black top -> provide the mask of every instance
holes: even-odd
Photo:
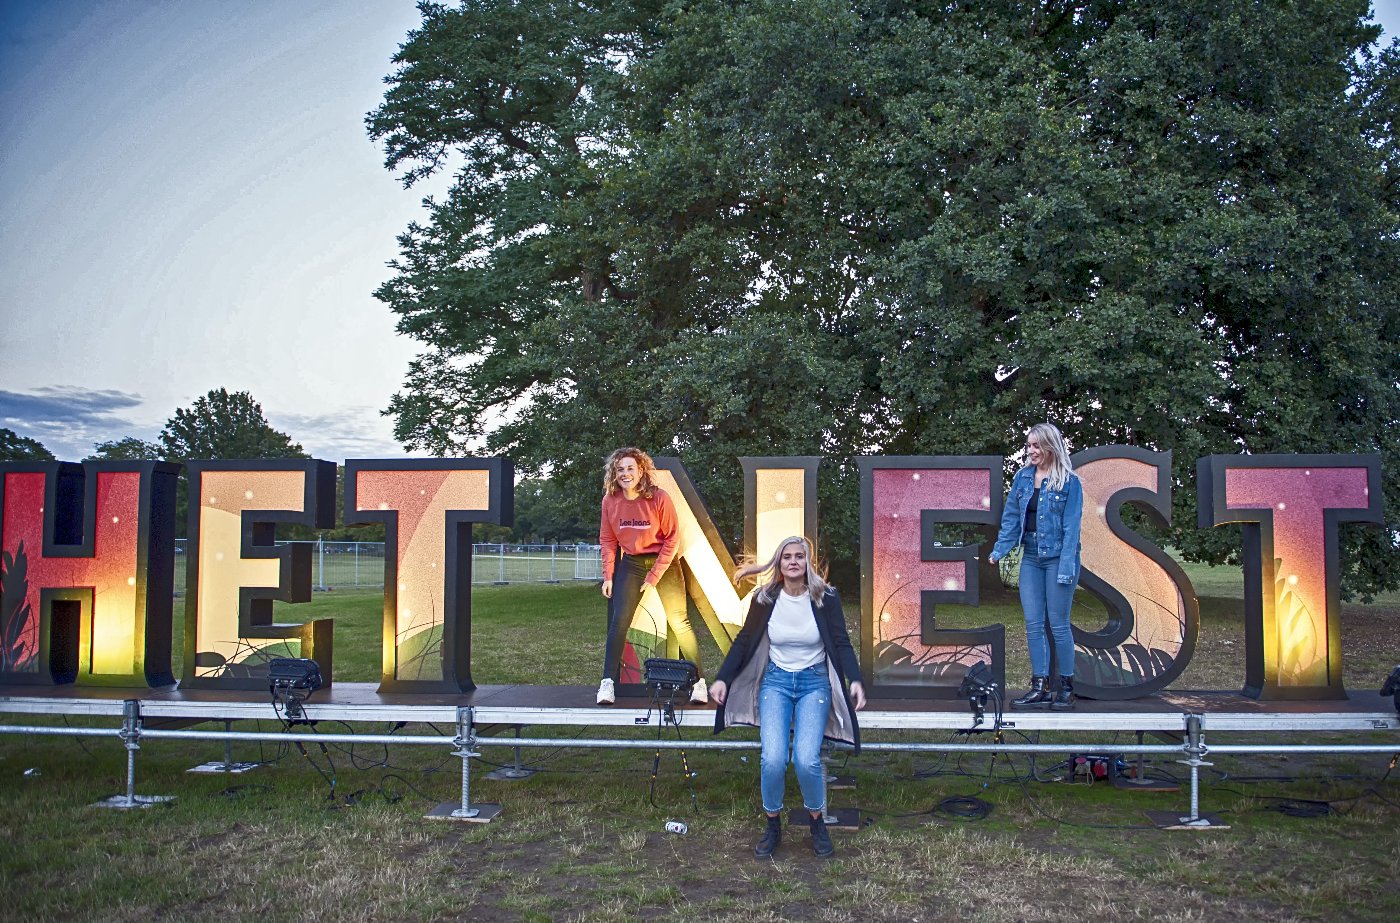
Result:
[[[1030,499],[1026,507],[1024,515],[1024,523],[1025,521],[1024,533],[1028,534],[1032,534],[1036,532],[1036,517],[1038,509],[1038,500],[1040,489],[1035,487],[1032,492]]]

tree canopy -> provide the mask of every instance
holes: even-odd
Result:
[[[127,437],[94,443],[94,452],[84,460],[160,460],[163,456],[163,450],[161,445],[143,440],[137,437]]]
[[[11,429],[0,427],[0,461],[52,461],[56,457],[40,442],[32,438],[22,436]]]
[[[198,398],[187,408],[178,408],[159,434],[161,452],[166,460],[213,459],[301,458],[307,456],[300,444],[292,442],[289,436],[271,427],[265,418],[260,404],[246,391],[230,392],[220,387]]]
[[[857,494],[850,459],[859,454],[1012,453],[1026,425],[1049,418],[1080,448],[1118,442],[1175,451],[1177,494],[1171,541],[1192,557],[1220,562],[1237,554],[1237,538],[1195,529],[1193,467],[1198,455],[1243,452],[1381,452],[1385,473],[1387,528],[1344,531],[1347,590],[1364,594],[1400,584],[1400,324],[1395,267],[1400,264],[1399,45],[1379,50],[1365,0],[1308,0],[1287,4],[1210,0],[929,3],[816,0],[567,3],[548,0],[468,0],[457,7],[422,3],[423,23],[400,48],[383,102],[366,120],[404,184],[450,170],[453,186],[401,235],[394,276],[376,292],[423,347],[390,407],[401,441],[443,454],[479,447],[512,455],[526,472],[549,469],[584,511],[596,504],[597,461],[613,446],[630,443],[685,459],[722,521],[741,515],[737,455],[820,454],[823,543],[836,561],[854,561]]]

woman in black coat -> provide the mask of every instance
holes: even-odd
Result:
[[[768,563],[741,568],[733,575],[736,583],[746,577],[766,573],[770,575],[753,595],[747,617],[708,693],[719,706],[715,732],[733,724],[759,726],[761,745],[761,792],[768,825],[754,852],[760,858],[770,857],[782,840],[781,820],[787,763],[792,761],[810,818],[813,850],[818,857],[829,857],[835,850],[823,819],[826,806],[825,772],[819,758],[823,738],[844,741],[859,750],[859,731],[855,714],[866,702],[858,661],[849,638],[839,597],[814,568],[812,547],[805,537],[795,536],[784,540]]]

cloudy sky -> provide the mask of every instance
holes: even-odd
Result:
[[[333,460],[401,454],[381,411],[398,386],[414,348],[393,330],[393,316],[372,296],[396,251],[395,236],[418,214],[423,188],[406,191],[382,166],[382,154],[363,132],[363,117],[380,100],[391,57],[420,18],[410,0],[0,0],[0,344],[0,425],[41,441],[60,458],[79,460],[99,441],[131,435],[152,440],[175,410],[215,387],[250,391],[272,422],[317,457]],[[1400,0],[1380,0],[1375,9],[1390,38],[1400,29]]]
[[[387,276],[397,234],[418,214],[421,190],[406,191],[382,165],[382,153],[366,136],[362,119],[382,95],[391,57],[419,19],[413,0],[233,0],[0,0],[0,303],[5,329],[0,367],[0,425],[40,440],[61,458],[81,459],[97,441],[131,435],[152,439],[173,411],[215,387],[251,391],[271,421],[317,456],[329,459],[402,454],[381,411],[401,380],[413,345],[393,332],[393,315],[370,294]]]

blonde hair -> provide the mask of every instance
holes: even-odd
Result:
[[[1047,479],[1047,485],[1052,489],[1058,490],[1063,489],[1073,469],[1065,441],[1060,431],[1052,424],[1047,422],[1037,424],[1031,427],[1026,437],[1036,436],[1043,456],[1048,454],[1050,461],[1050,472]]]
[[[640,474],[638,489],[641,495],[647,499],[653,499],[654,493],[658,486],[655,482],[656,467],[652,459],[646,452],[634,447],[623,447],[615,450],[607,458],[604,464],[603,489],[605,497],[616,493],[621,489],[616,480],[616,466],[623,458],[632,457],[637,463]]]
[[[773,602],[784,583],[780,565],[784,550],[791,544],[803,544],[807,554],[807,571],[806,575],[807,591],[814,607],[822,607],[824,594],[830,587],[817,567],[815,551],[811,542],[805,536],[791,536],[781,541],[772,557],[764,563],[750,562],[736,569],[733,580],[737,583],[748,576],[769,574],[761,583],[755,594],[758,600],[765,604]]]

